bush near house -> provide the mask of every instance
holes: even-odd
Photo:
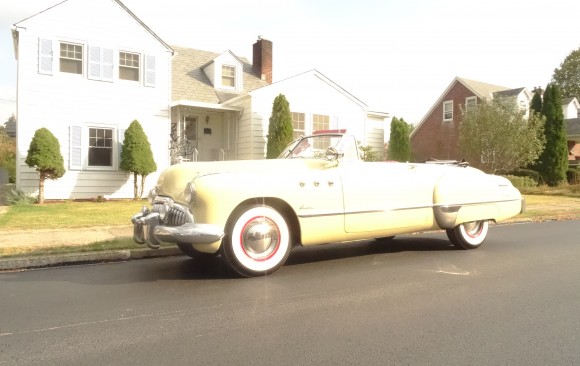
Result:
[[[566,173],[568,184],[572,185],[576,185],[580,184],[580,168],[569,168]]]
[[[0,127],[0,167],[5,168],[8,172],[9,183],[15,183],[16,171],[16,144],[15,139],[9,136],[6,132],[5,128]]]
[[[138,121],[134,120],[125,132],[121,155],[120,169],[134,174],[134,200],[139,200],[143,193],[145,179],[147,175],[157,170],[157,166],[154,160],[152,150],[146,134]],[[141,188],[139,192],[138,178],[139,174],[141,177]]]
[[[64,161],[63,157],[60,151],[60,145],[57,138],[46,128],[41,128],[36,131],[30,144],[25,162],[29,167],[34,168],[39,174],[39,185],[38,204],[44,204],[44,184],[46,179],[56,180],[65,174]]]
[[[536,182],[536,186],[537,185],[543,184],[543,180],[540,173],[534,170],[521,168],[522,169],[519,169],[509,173],[509,175],[511,175],[521,177],[528,177],[532,179]]]
[[[290,110],[289,103],[283,94],[279,94],[275,99],[273,103],[272,111],[269,123],[267,141],[267,159],[276,159],[284,149],[293,139],[293,135],[292,116]]]
[[[508,179],[514,186],[515,187],[520,190],[537,187],[539,185],[532,178],[525,176],[505,175],[504,177]]]

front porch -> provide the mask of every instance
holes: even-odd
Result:
[[[238,128],[237,123],[241,112],[235,109],[226,109],[213,106],[204,106],[181,102],[173,105],[171,109],[170,150],[171,164],[193,161],[214,161],[237,160],[237,138]]]

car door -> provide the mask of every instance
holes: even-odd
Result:
[[[345,218],[344,224],[346,233],[354,233],[380,231],[395,229],[418,230],[430,226],[429,220],[432,215],[433,182],[416,168],[414,164],[382,162],[343,162],[340,167],[344,198]]]

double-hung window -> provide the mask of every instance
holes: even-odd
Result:
[[[135,81],[139,81],[140,71],[140,55],[136,53],[124,52],[120,51],[119,54],[119,79],[126,80]]]
[[[235,82],[236,68],[233,66],[226,65],[222,65],[222,86],[228,88],[234,88],[236,87]]]
[[[83,45],[70,43],[66,43],[62,42],[60,45],[60,72],[79,74],[83,74]]]
[[[324,130],[328,130],[330,127],[330,116],[326,115],[313,114],[312,119],[312,124],[313,132]],[[319,149],[325,150],[330,144],[330,138],[325,138],[323,139],[318,139],[315,141],[314,148]]]
[[[88,167],[113,167],[113,129],[107,128],[89,128],[88,160]]]
[[[475,96],[471,96],[473,97],[467,97],[465,103],[466,109],[467,109],[471,108],[476,107],[477,103],[477,97]]]
[[[304,113],[292,112],[292,118],[293,134],[293,138],[296,139],[301,136],[306,134],[305,133],[305,115]]]
[[[453,102],[452,100],[450,101],[444,101],[443,104],[443,121],[445,122],[454,120],[453,119]]]

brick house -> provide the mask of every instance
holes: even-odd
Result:
[[[423,161],[431,158],[461,160],[462,158],[458,145],[459,129],[463,108],[468,105],[475,104],[484,99],[492,99],[496,97],[506,97],[513,98],[521,110],[528,113],[532,95],[530,91],[523,87],[514,89],[461,78],[456,76],[416,127],[411,134],[411,147],[416,161]]]

